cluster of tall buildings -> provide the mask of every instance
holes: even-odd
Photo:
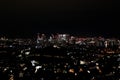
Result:
[[[99,38],[95,37],[84,37],[72,36],[69,34],[58,34],[54,35],[52,34],[51,36],[47,36],[44,34],[38,34],[37,37],[37,44],[47,43],[60,44],[73,44],[84,45],[88,45],[99,46],[97,47],[101,46],[102,47],[103,46],[107,48],[107,47],[120,46],[120,40],[119,39],[111,38],[107,38],[97,37]]]

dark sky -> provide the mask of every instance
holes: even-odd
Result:
[[[115,19],[117,18],[113,17],[113,13],[115,10],[113,11],[113,6],[112,0],[15,0],[17,1],[9,0],[7,1],[3,0],[5,1],[0,1],[0,21],[1,19],[0,26],[0,33],[3,34],[14,36],[22,36],[22,35],[26,36],[36,34],[37,32],[50,33],[58,33],[56,32],[63,33],[68,33],[84,35],[112,36],[116,36],[118,37],[120,32],[119,31],[115,24],[117,23],[113,22],[113,18]]]

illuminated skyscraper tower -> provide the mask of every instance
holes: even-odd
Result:
[[[41,43],[40,42],[40,37],[38,32],[37,37],[37,44]]]
[[[108,41],[106,41],[104,43],[106,49],[108,46]]]
[[[36,44],[37,42],[36,47],[36,48],[40,48],[41,46],[41,40],[39,32],[37,35],[37,39]]]

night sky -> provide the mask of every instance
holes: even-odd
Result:
[[[17,1],[9,0],[7,1],[3,0],[5,1],[0,1],[0,35],[5,35],[13,37],[17,36],[25,36],[29,37],[34,35],[39,32],[42,33],[50,33],[48,34],[55,33],[68,33],[75,34],[83,36],[85,35],[90,36],[104,36],[119,37],[120,31],[119,33],[119,29],[115,26],[117,26],[118,22],[114,22],[117,16],[118,15],[114,16],[113,13],[118,13],[116,12],[119,11],[114,9],[114,12],[113,10],[113,5],[112,0],[15,0]]]

